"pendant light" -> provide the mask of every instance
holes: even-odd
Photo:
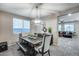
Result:
[[[36,24],[41,23],[40,16],[38,8],[39,8],[39,5],[36,5],[35,9],[36,7],[36,17],[34,21]]]

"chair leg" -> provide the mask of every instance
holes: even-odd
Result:
[[[42,55],[43,56],[44,56],[43,52]]]
[[[48,53],[50,57],[50,50],[48,50]]]

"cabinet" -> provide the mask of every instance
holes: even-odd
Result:
[[[7,42],[1,42],[0,45],[0,52],[2,52],[8,50]]]

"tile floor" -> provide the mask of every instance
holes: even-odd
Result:
[[[77,38],[71,38],[73,39],[69,38],[59,38],[58,41],[58,46],[52,46],[54,45],[50,46],[50,52],[51,56],[79,56],[79,39]],[[22,52],[21,51],[17,51],[17,47],[18,49],[17,45],[13,45],[9,47],[8,50],[0,53],[0,56],[24,56]],[[37,54],[37,56],[42,56],[39,54]],[[48,56],[48,54],[44,55],[47,56]]]

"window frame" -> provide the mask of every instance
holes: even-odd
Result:
[[[66,32],[70,32],[75,32],[75,24],[73,23],[65,23],[64,26],[64,31],[67,31],[65,29],[65,25],[70,25],[73,24],[73,31],[72,31],[69,29],[70,30]],[[69,26],[69,27],[70,27],[71,26]]]
[[[13,17],[13,33],[17,33],[15,34],[21,33],[27,33],[31,31],[31,27],[30,24],[31,24],[30,21],[31,23],[30,19],[25,19]],[[20,27],[21,31],[19,32],[14,31],[14,19],[22,20],[22,27],[21,29]],[[23,32],[22,28],[23,29],[24,27],[24,21],[29,21],[29,31],[25,32]]]

